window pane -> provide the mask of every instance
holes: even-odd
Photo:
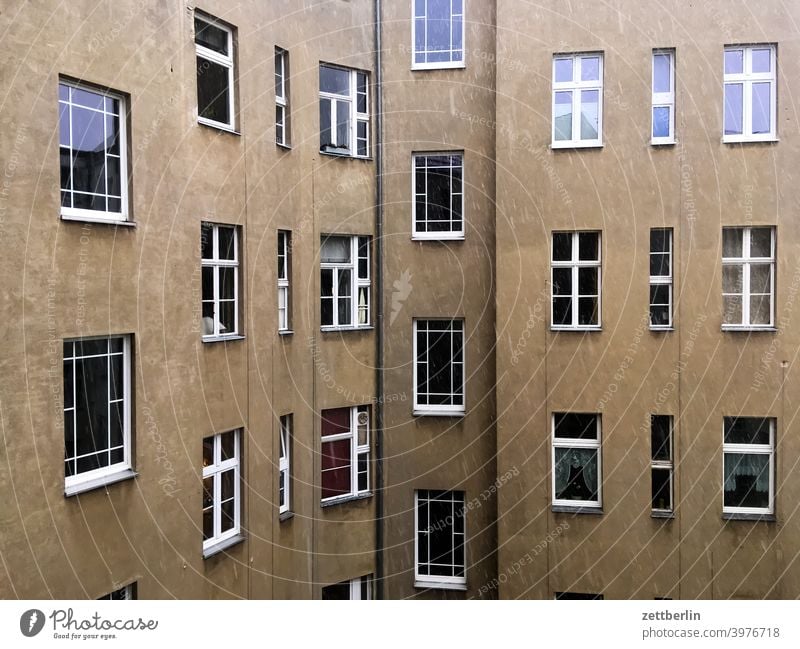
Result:
[[[571,297],[553,297],[553,325],[565,325],[567,326],[572,324],[572,301]]]
[[[652,509],[657,510],[666,510],[668,511],[672,509],[671,500],[671,482],[670,478],[672,471],[668,469],[653,468],[651,481],[652,505]]]
[[[593,414],[579,413],[554,413],[554,435],[556,438],[575,439],[598,439],[597,420],[597,416]]]
[[[221,504],[221,528],[220,532],[223,533],[234,528],[235,524],[235,509],[236,503],[234,500],[230,500]]]
[[[102,94],[82,88],[71,87],[71,96],[72,102],[89,108],[93,108],[99,110],[104,110],[105,106],[104,97]]]
[[[772,313],[771,298],[768,294],[763,296],[750,296],[750,325],[769,325],[771,322],[771,311]]]
[[[228,55],[228,32],[215,25],[210,24],[198,18],[195,18],[195,43],[223,55]]]
[[[752,49],[752,73],[769,73],[771,70],[771,49]]]
[[[742,257],[743,251],[743,228],[723,228],[723,257],[728,258],[735,258]]]
[[[220,441],[221,461],[226,461],[235,457],[236,447],[236,432],[231,431],[220,435]]]
[[[743,84],[725,84],[724,134],[742,134],[743,130]]]
[[[663,461],[667,461],[671,460],[671,417],[662,415],[651,415],[651,456],[653,460]]]
[[[236,257],[235,242],[235,231],[233,227],[218,226],[218,251],[219,259],[226,260],[234,260]]]
[[[219,316],[220,324],[220,334],[226,334],[235,333],[236,329],[235,322],[235,303],[232,299],[231,301],[220,301],[220,308]]]
[[[765,445],[770,444],[770,436],[771,420],[767,418],[751,417],[724,417],[724,430],[725,428],[724,441],[727,444],[761,444]]]
[[[197,78],[198,112],[200,117],[226,124],[230,124],[229,101],[229,68],[198,56],[197,61]]]
[[[571,58],[555,59],[555,82],[571,82],[573,77],[573,59]]]
[[[599,71],[600,61],[599,57],[585,57],[580,59],[581,63],[581,81],[594,81],[599,80]]]
[[[671,76],[670,55],[666,54],[656,54],[653,58],[653,93],[667,93],[671,92]]]
[[[665,253],[659,254],[650,254],[650,275],[656,277],[666,277],[670,276],[669,254]]]
[[[108,415],[108,361],[106,356],[92,358],[87,358],[77,362],[76,369],[76,421],[77,451],[79,455],[108,449],[109,422]]]
[[[321,65],[320,68],[320,91],[333,94],[346,95],[350,95],[350,71]]]
[[[322,447],[321,480],[322,491],[321,498],[327,498],[351,493],[351,440],[346,439],[330,442],[323,442]]]
[[[650,286],[650,305],[669,305],[670,286],[665,284],[656,284]]]
[[[234,282],[235,275],[235,269],[231,267],[219,267],[219,281],[220,299],[234,299],[235,281]]]
[[[350,431],[350,408],[337,408],[333,409],[323,410],[321,414],[321,434],[323,437],[336,435],[346,433]]]
[[[772,228],[752,228],[750,234],[750,257],[763,257],[768,258],[772,257],[771,245],[772,239]]]
[[[599,117],[599,91],[595,90],[582,90],[581,95],[581,140],[591,140],[598,139]]]
[[[578,294],[582,296],[593,296],[598,294],[598,268],[578,268]]]
[[[553,294],[567,296],[572,294],[572,268],[553,268]]]
[[[214,465],[214,437],[210,436],[203,439],[203,467]]]
[[[554,119],[555,131],[555,138],[557,141],[562,140],[572,140],[572,91],[560,91],[555,93]]]
[[[724,62],[725,74],[739,74],[743,73],[743,50],[726,50],[724,56]]]
[[[668,305],[662,305],[651,303],[649,311],[650,313],[650,324],[655,327],[664,326],[670,326],[670,309]]]
[[[754,454],[732,453],[725,452],[724,457],[724,506],[729,507],[742,507],[768,509],[770,505],[769,493],[770,489],[769,464],[770,456],[766,454]]]
[[[752,132],[762,134],[771,132],[771,82],[752,83]]]
[[[667,106],[661,107],[653,107],[653,131],[652,136],[655,138],[665,138],[670,137],[670,116],[671,108]]]
[[[597,297],[579,297],[578,302],[578,325],[597,325],[599,321],[599,303]]]
[[[742,324],[742,297],[740,296],[723,296],[723,322],[726,324]]]
[[[320,256],[323,263],[346,263],[350,262],[351,254],[350,237],[330,236],[323,239]]]
[[[553,261],[568,261],[572,260],[572,237],[571,233],[561,232],[553,233]]]
[[[332,101],[327,98],[320,98],[320,148],[325,149],[326,147],[333,146],[332,132],[331,128],[332,108]]]
[[[595,232],[578,232],[579,260],[599,260],[599,235]]]
[[[754,294],[769,294],[771,291],[771,264],[750,264],[750,292]]]
[[[350,101],[336,100],[336,143],[338,148],[350,149]]]
[[[555,497],[560,500],[587,501],[597,501],[598,482],[597,459],[597,449],[569,448],[555,448]]]

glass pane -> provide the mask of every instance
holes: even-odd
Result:
[[[234,299],[235,283],[235,269],[231,267],[219,267],[219,281],[220,299]]]
[[[599,80],[599,73],[600,61],[599,57],[585,57],[581,59],[581,81],[594,81]]]
[[[724,265],[722,271],[723,272],[722,281],[723,293],[729,293],[740,294],[742,293],[743,271],[743,267],[740,265]]]
[[[553,325],[564,325],[568,326],[572,324],[572,301],[570,297],[553,297]]]
[[[360,113],[367,113],[367,76],[363,73],[357,73],[357,86],[356,90],[357,94],[357,103],[356,110]]]
[[[772,258],[771,246],[772,238],[772,228],[752,228],[750,235],[750,257],[759,257]]]
[[[653,460],[662,461],[670,461],[672,452],[671,449],[671,428],[672,424],[670,416],[660,415],[651,415],[651,456]]]
[[[555,232],[553,235],[553,261],[568,261],[572,260],[572,234],[564,232]]]
[[[555,59],[555,82],[571,82],[573,78],[573,58],[570,58]]]
[[[555,497],[560,500],[585,501],[597,501],[598,484],[597,449],[569,448],[555,448]]]
[[[653,58],[653,93],[667,93],[671,92],[671,74],[670,55],[666,54],[656,54]]]
[[[743,251],[743,228],[723,228],[723,257],[728,258],[737,258],[742,257]]]
[[[760,134],[771,132],[771,83],[767,82],[752,84],[752,132]]]
[[[326,98],[320,98],[320,149],[323,150],[327,147],[333,146],[332,132],[331,128],[332,108],[332,103],[330,99]]]
[[[724,134],[742,134],[743,130],[743,84],[725,84]]]
[[[659,254],[650,254],[650,275],[656,277],[666,277],[670,275],[669,254],[665,253]]]
[[[670,118],[671,108],[667,106],[661,107],[653,107],[653,121],[652,126],[653,128],[652,137],[657,138],[666,138],[670,137]]]
[[[202,268],[202,300],[213,300],[214,297],[213,292],[213,284],[214,268],[207,266]]]
[[[752,73],[769,73],[771,70],[771,49],[752,49]]]
[[[221,461],[225,461],[234,458],[236,450],[236,432],[231,431],[220,435],[221,445]]]
[[[236,329],[235,320],[235,302],[231,300],[232,301],[220,301],[220,308],[219,318],[220,322],[220,334],[228,334],[235,333]]]
[[[724,56],[724,66],[725,74],[739,74],[743,73],[744,59],[743,50],[726,50]]]
[[[322,239],[321,252],[320,254],[322,263],[348,263],[351,259],[350,237],[332,236]]]
[[[106,147],[109,153],[116,155],[120,155],[119,140],[118,136],[119,132],[119,117],[115,115],[105,115],[106,129]]]
[[[572,295],[572,268],[553,268],[553,295]]]
[[[87,358],[77,362],[76,367],[76,421],[77,451],[78,455],[108,449],[109,422],[108,413],[108,364],[107,357],[103,357]]]
[[[755,454],[729,453],[725,452],[724,457],[724,506],[729,507],[742,507],[768,509],[770,505],[770,481],[769,468],[770,456],[766,454]]]
[[[234,497],[235,489],[235,471],[233,470],[223,471],[220,475],[221,497],[223,501],[232,499]]]
[[[349,96],[350,92],[350,72],[346,70],[320,65],[320,92]]]
[[[231,120],[229,109],[229,69],[230,68],[197,56],[197,81],[198,113],[200,117],[225,124],[230,124]]]
[[[724,417],[724,442],[727,444],[761,444],[766,445],[770,444],[770,438],[771,420],[768,418],[756,417]]]
[[[59,104],[59,145],[69,147],[70,145],[70,107],[65,104]]]
[[[565,140],[567,141],[572,139],[572,91],[560,91],[555,93],[554,118],[555,136],[555,140],[560,141]]]
[[[750,269],[750,292],[754,294],[769,294],[771,291],[771,264],[751,264]]]
[[[598,268],[578,268],[578,294],[582,296],[593,296],[598,294]]]
[[[218,251],[219,259],[226,260],[234,260],[236,257],[234,228],[219,226],[218,229]]]
[[[105,105],[104,96],[105,95],[82,88],[71,87],[71,96],[72,102],[89,108],[93,108],[99,110],[104,110]]]
[[[336,103],[336,143],[338,148],[350,149],[350,101],[337,100]]]
[[[767,295],[760,296],[750,296],[750,325],[767,325],[771,324],[771,315],[772,309],[771,300],[771,296]]]
[[[649,309],[650,317],[650,324],[655,327],[662,326],[670,326],[670,309],[668,304],[653,304],[652,301]]]
[[[428,368],[429,390],[432,394],[433,403],[450,404],[450,396],[452,389],[452,363],[453,359],[451,334],[447,332],[429,333],[428,340]]]
[[[230,500],[222,503],[221,510],[221,532],[229,531],[235,527],[235,506],[236,504],[234,500]]]
[[[723,296],[723,322],[726,324],[742,324],[742,298],[740,294],[735,296]]]
[[[593,414],[579,413],[554,413],[554,435],[556,438],[573,439],[598,439],[597,416]]]
[[[213,259],[213,225],[204,222],[201,227],[201,254],[203,259]]]
[[[669,252],[671,248],[671,234],[670,230],[661,228],[654,228],[650,230],[650,253]],[[653,273],[651,270],[651,274],[659,274],[657,273]]]
[[[599,235],[595,232],[580,232],[578,235],[579,259],[584,261],[599,260]]]
[[[578,325],[597,325],[599,321],[599,302],[597,297],[579,297],[578,302]]]
[[[581,93],[581,134],[580,138],[583,140],[593,140],[598,139],[599,119],[599,91],[595,90],[583,90]]]
[[[350,493],[351,489],[351,440],[345,439],[331,442],[323,442],[321,449],[322,456],[321,461],[321,473],[322,499]]]
[[[214,437],[210,436],[203,439],[203,466],[205,467],[210,466],[214,464]]]
[[[228,55],[228,32],[215,25],[213,25],[196,17],[195,20],[195,43],[223,55]]]
[[[656,284],[650,286],[650,305],[669,305],[670,286],[665,284]]]
[[[671,498],[671,470],[654,468],[652,471],[651,485],[652,501],[652,509],[669,511],[672,509]]]

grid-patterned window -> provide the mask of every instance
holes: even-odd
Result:
[[[98,600],[108,600],[112,601],[123,600],[134,600],[138,599],[137,594],[137,582],[132,583],[98,598]]]
[[[278,329],[282,332],[288,332],[291,328],[291,299],[290,288],[291,266],[291,231],[279,230],[277,242],[278,246],[277,257],[278,261],[277,278],[278,302]]]
[[[723,512],[750,514],[772,514],[774,510],[774,485],[775,419],[759,417],[724,417],[723,446]]]
[[[776,58],[776,49],[774,45],[765,44],[744,47],[740,46],[726,47],[724,51],[724,126],[723,141],[728,142],[739,142],[772,140],[777,137],[776,122],[776,95],[777,91]]]
[[[413,0],[414,16],[412,31],[414,54],[412,69],[430,69],[464,67],[464,46],[465,34],[464,11],[464,0]]]
[[[655,145],[660,144],[671,144],[675,142],[675,50],[654,50],[652,60],[652,120],[651,143]]]
[[[368,406],[323,410],[321,414],[321,451],[322,455],[321,470],[322,501],[326,502],[368,493],[370,482],[370,410]]]
[[[321,250],[321,327],[326,328],[357,328],[370,326],[370,236],[335,236],[331,235],[322,237]]]
[[[440,320],[414,319],[414,412],[418,414],[456,414],[465,412],[464,331],[464,319]]]
[[[674,473],[673,456],[673,417],[665,415],[651,415],[651,503],[653,512],[673,512],[673,477]]]
[[[131,343],[129,335],[97,338],[87,338],[65,341],[63,346],[64,364],[65,481],[67,492],[93,481],[113,480],[115,476],[130,469],[132,464],[131,449]]]
[[[372,575],[365,576],[329,585],[322,588],[322,600],[368,600],[372,599]]]
[[[463,491],[418,490],[415,494],[415,525],[416,529],[415,540],[415,581],[420,584],[466,584],[465,534],[466,522],[465,495]]]
[[[238,227],[234,226],[208,223],[203,223],[201,228],[202,286],[202,335],[207,338],[221,337],[238,335],[239,261]]]
[[[276,117],[276,144],[283,146],[289,146],[290,141],[289,130],[289,56],[288,51],[276,46],[274,55],[275,77]]]
[[[723,315],[723,329],[743,329],[772,327],[774,320],[775,230],[771,227],[737,227],[735,228],[723,228],[722,275]]]
[[[279,442],[279,513],[288,512],[291,507],[291,453],[292,439],[293,417],[292,413],[280,417]]]
[[[554,232],[552,239],[552,329],[569,330],[600,329],[601,282],[601,252],[599,232]]]
[[[414,155],[414,202],[413,206],[414,238],[444,239],[451,238],[464,238],[463,202],[464,162],[462,153],[427,153]]]
[[[553,504],[574,507],[601,507],[601,426],[599,414],[575,413],[553,413]]]
[[[553,117],[552,148],[567,148],[601,146],[602,141],[603,53],[589,53],[591,54],[556,55],[553,60]]]
[[[673,237],[671,228],[652,228],[650,232],[650,251],[649,262],[650,268],[649,293],[650,329],[668,329],[672,328],[673,266]]]
[[[368,74],[362,71],[320,64],[320,151],[332,154],[359,157],[369,157],[369,87]]]
[[[126,220],[128,215],[127,180],[128,155],[126,133],[126,101],[122,95],[62,80],[59,84],[59,128],[61,215],[65,218]]]
[[[198,121],[203,124],[229,130],[234,129],[234,29],[214,18],[196,13],[194,19],[196,52],[197,82]]]
[[[206,551],[218,544],[239,535],[240,531],[241,499],[240,492],[240,429],[203,438],[203,467],[202,471],[203,487],[203,550]]]

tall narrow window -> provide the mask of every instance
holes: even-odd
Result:
[[[279,513],[289,512],[291,505],[291,454],[292,432],[293,416],[290,414],[280,417],[279,421],[280,425],[279,474]]]
[[[415,494],[415,557],[415,585],[441,587],[462,585],[466,583],[465,530],[466,507],[464,491],[417,490]]]
[[[723,512],[749,514],[770,514],[774,512],[774,473],[775,419],[752,417],[724,417],[723,453],[724,457]]]
[[[234,226],[208,223],[203,223],[201,230],[202,272],[202,332],[205,339],[238,335],[238,299],[239,291],[238,228]]]
[[[234,129],[234,43],[233,28],[209,16],[202,16],[196,13],[194,17],[197,75],[198,121],[203,124],[228,129]]]
[[[464,234],[463,207],[463,154],[459,153],[414,154],[414,202],[413,206],[414,238],[438,239],[463,238]]]
[[[100,337],[65,341],[63,346],[64,366],[65,482],[65,492],[69,495],[91,487],[114,481],[125,475],[132,475],[131,430],[131,340],[129,336]]]
[[[320,64],[320,152],[346,156],[363,157],[369,156],[369,94],[368,73],[362,71]]]
[[[414,319],[414,414],[457,414],[465,412],[464,331],[464,319],[442,320],[430,320]]]
[[[290,141],[289,132],[289,56],[287,51],[279,47],[275,47],[274,61],[275,69],[276,122],[276,144],[283,146],[289,146]]]
[[[372,590],[371,586],[372,578],[371,574],[362,577],[333,584],[322,588],[322,600],[368,600],[372,599]]]
[[[660,513],[671,513],[673,509],[673,433],[672,417],[664,415],[651,415],[651,504],[653,512]]]
[[[603,53],[592,53],[576,55],[556,55],[553,61],[553,119],[552,148],[560,148],[602,146]]]
[[[289,332],[291,328],[291,299],[290,288],[291,266],[291,231],[278,230],[278,267],[277,278],[278,298],[278,328],[280,332]]]
[[[412,69],[430,69],[464,67],[464,40],[465,35],[464,18],[464,0],[413,0],[414,16],[412,31],[414,54]]]
[[[723,142],[769,141],[777,138],[776,121],[776,47],[770,44],[764,44],[745,47],[741,46],[726,47],[724,51],[724,127]]]
[[[215,546],[237,537],[240,533],[241,498],[240,493],[240,429],[204,438],[203,443],[203,468],[202,472],[203,486],[203,553],[215,550]]]
[[[670,329],[672,325],[672,308],[673,280],[672,269],[673,265],[672,246],[672,228],[652,228],[650,232],[650,278],[649,282],[650,304],[650,329]]]
[[[599,232],[554,232],[552,239],[552,329],[561,330],[583,330],[600,329],[601,284],[601,253]]]
[[[322,410],[321,433],[322,439],[321,450],[322,456],[321,471],[322,502],[329,502],[344,499],[369,492],[370,458],[370,410],[368,406]]]
[[[773,227],[745,227],[741,228],[723,228],[722,288],[723,294],[723,329],[746,329],[772,327],[774,318],[773,299],[774,295],[775,253],[775,232]]]
[[[651,143],[655,145],[660,144],[671,144],[675,142],[675,50],[654,50],[652,60],[652,120]]]
[[[553,413],[553,505],[601,508],[601,457],[600,453],[601,435],[600,415],[596,414],[576,413]]]
[[[368,327],[370,323],[370,236],[334,236],[323,236],[321,247],[321,327],[326,328],[353,328]]]
[[[89,220],[126,220],[128,216],[127,178],[128,150],[126,135],[126,99],[121,95],[61,80],[59,84],[59,124],[61,208],[61,217]]]

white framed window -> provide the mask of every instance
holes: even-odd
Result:
[[[774,514],[774,483],[775,419],[759,417],[723,417],[723,512],[728,513],[753,514]]]
[[[465,360],[464,319],[414,319],[413,324],[414,341],[413,345],[414,363],[413,371],[414,391],[414,414],[425,415],[452,415],[465,413]]]
[[[412,26],[413,60],[411,69],[433,69],[465,67],[464,58],[465,27],[464,16],[464,0],[412,0],[414,15]]]
[[[326,586],[322,588],[322,600],[372,600],[372,574],[361,577]]]
[[[556,55],[553,60],[553,117],[552,148],[568,148],[602,146],[603,63],[603,53]]]
[[[599,414],[591,413],[571,413],[553,413],[552,419],[553,431],[553,456],[552,460],[553,504],[557,506],[598,508],[602,507],[601,488],[602,479],[601,464],[601,419]]]
[[[730,46],[724,48],[724,89],[723,142],[767,141],[777,139],[776,120],[777,93],[776,56],[776,47],[771,44],[748,46]]]
[[[280,332],[287,332],[291,330],[291,299],[290,288],[291,266],[291,231],[279,230],[277,235],[278,249],[277,258],[278,262],[277,279],[278,301],[278,328]]]
[[[129,474],[132,468],[131,421],[132,386],[131,381],[131,337],[126,335],[65,340],[63,344],[65,450],[65,494],[76,493],[87,487],[115,481],[120,475]]]
[[[370,153],[369,146],[369,84],[368,73],[353,69],[320,64],[320,151],[329,154],[358,157],[368,157]]]
[[[137,582],[132,582],[132,583],[98,598],[98,601],[105,600],[115,601],[120,600],[134,600],[138,599],[137,594]]]
[[[415,496],[415,586],[440,587],[456,587],[466,584],[466,522],[465,493],[461,491],[417,490]]]
[[[651,144],[655,145],[666,144],[673,144],[675,140],[675,50],[669,49],[653,50],[652,61],[652,102],[651,125]]]
[[[771,227],[733,227],[723,228],[722,277],[723,311],[723,329],[745,329],[772,328],[774,324],[775,246],[775,229]]]
[[[367,236],[350,236],[324,235],[321,244],[321,328],[326,329],[361,328],[370,326],[370,287],[371,281],[370,254],[371,238]]]
[[[674,473],[673,454],[673,417],[666,415],[653,415],[651,417],[651,507],[654,512],[672,513],[673,509],[673,477]]]
[[[649,289],[649,297],[650,329],[655,330],[672,329],[673,275],[673,234],[671,228],[651,228],[650,233],[650,245],[649,266],[650,270]]]
[[[127,221],[128,217],[128,182],[127,101],[123,95],[61,79],[59,83],[59,134],[61,215],[63,219]]]
[[[279,440],[279,513],[289,512],[291,508],[291,452],[292,440],[293,418],[293,414],[288,414],[280,417]]]
[[[203,223],[201,227],[202,315],[202,334],[204,338],[209,339],[233,336],[238,336],[239,266],[239,253],[238,230],[236,226],[209,223]]]
[[[420,153],[413,155],[413,192],[414,196],[413,211],[413,239],[460,239],[464,237],[464,153]]]
[[[287,50],[276,46],[274,55],[275,77],[276,117],[276,144],[281,146],[288,147],[290,143],[289,128],[289,55]]]
[[[214,18],[196,12],[194,18],[197,74],[197,106],[199,123],[227,130],[233,130],[235,113],[234,68],[234,33],[233,28]]]
[[[240,429],[203,438],[203,467],[202,471],[203,489],[202,513],[203,517],[203,551],[206,552],[222,542],[232,539],[240,534],[241,526],[240,462]]]
[[[601,237],[599,232],[582,232],[554,232],[552,236],[552,314],[551,329],[556,330],[600,330],[601,296]]]
[[[323,503],[369,493],[370,483],[370,406],[355,406],[351,407],[322,410],[321,415],[321,499]]]

